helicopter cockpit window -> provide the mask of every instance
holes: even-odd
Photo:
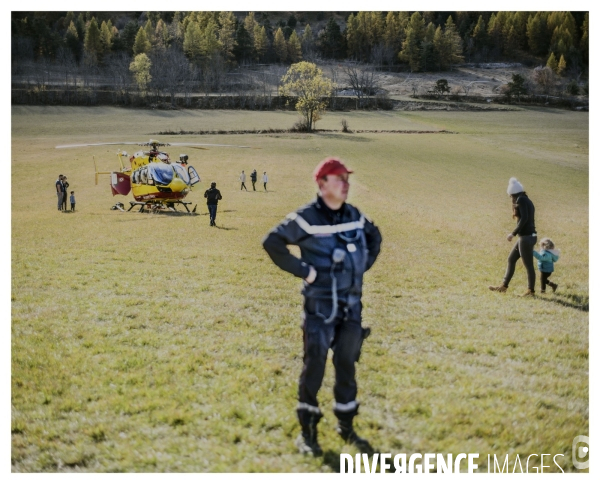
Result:
[[[137,170],[133,172],[133,176],[132,177],[133,183],[138,184],[140,183],[140,175],[139,170]]]
[[[170,165],[159,163],[155,163],[153,164],[149,164],[147,168],[148,168],[149,174],[156,183],[160,185],[168,185],[172,181],[173,177],[173,171]]]
[[[147,184],[148,180],[147,171],[147,169],[145,168],[140,171],[140,179],[142,184]]]
[[[181,165],[177,164],[172,164],[173,168],[180,179],[182,179],[185,183],[189,185],[190,183],[190,178],[187,172]]]

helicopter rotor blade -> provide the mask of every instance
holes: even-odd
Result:
[[[201,146],[222,147],[244,148],[253,148],[249,146],[221,144],[195,143],[170,143],[171,146],[188,146],[192,147]]]
[[[57,149],[71,148],[84,147],[94,146],[115,145],[138,145],[141,143],[133,142],[106,142],[104,143],[93,143],[81,144],[59,145],[54,147]]]

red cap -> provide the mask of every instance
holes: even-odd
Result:
[[[315,181],[328,175],[338,175],[346,173],[350,174],[353,173],[353,170],[347,168],[342,161],[336,158],[330,157],[320,162],[314,170],[313,174]]]

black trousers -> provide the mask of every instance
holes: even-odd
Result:
[[[361,325],[362,304],[360,302],[350,307],[340,302],[335,319],[329,325],[324,322],[330,315],[332,311],[332,301],[328,299],[305,298],[303,331],[304,339],[304,363],[299,382],[299,410],[302,406],[309,407],[311,412],[319,412],[317,395],[322,383],[329,348],[333,348],[333,363],[335,370],[334,396],[336,403],[335,412],[337,416],[339,412],[345,413],[351,416],[356,414],[358,405],[356,401],[357,387],[355,376],[355,365],[359,358],[365,331]]]
[[[243,183],[242,181],[240,190],[245,189],[247,190],[246,186],[244,182]]]
[[[528,281],[528,287],[531,291],[535,291],[535,283],[536,275],[534,265],[533,250],[537,241],[537,236],[519,236],[518,239],[508,257],[506,273],[505,274],[503,284],[507,288],[514,274],[517,261],[521,258],[526,269]]]
[[[541,282],[541,290],[544,291],[546,290],[546,285],[550,283],[549,278],[552,274],[552,272],[544,272],[540,271],[541,278],[540,276]]]

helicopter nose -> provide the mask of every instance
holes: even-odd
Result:
[[[173,192],[181,192],[185,189],[187,188],[187,184],[182,180],[178,178],[174,178],[171,183],[170,185]]]

